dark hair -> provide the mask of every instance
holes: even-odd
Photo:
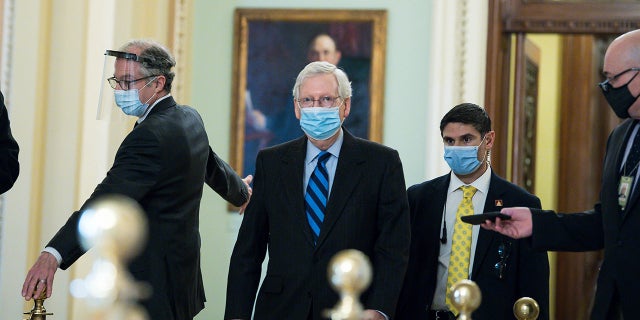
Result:
[[[170,93],[175,73],[170,69],[176,65],[176,61],[165,47],[155,42],[148,40],[133,40],[123,45],[122,50],[129,52],[131,48],[139,48],[140,52],[139,56],[142,62],[141,73],[144,76],[163,75],[166,79],[163,89]]]
[[[462,103],[452,108],[442,119],[440,123],[441,136],[446,125],[450,123],[461,123],[471,125],[483,136],[488,132],[491,131],[491,120],[484,108],[472,103]]]

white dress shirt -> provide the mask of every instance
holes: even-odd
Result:
[[[459,179],[452,171],[449,187],[447,193],[447,198],[440,231],[446,223],[446,243],[440,245],[440,250],[438,260],[437,283],[435,292],[431,307],[432,310],[441,310],[448,309],[445,300],[447,284],[448,268],[451,253],[452,241],[457,209],[463,197],[463,192],[459,188],[466,184]],[[470,184],[477,189],[472,201],[474,209],[474,214],[479,214],[483,213],[485,203],[489,188],[492,168],[488,167],[484,174]],[[472,240],[469,269],[469,277],[471,278],[477,240],[480,226],[474,225],[472,229]]]

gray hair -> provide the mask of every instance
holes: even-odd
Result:
[[[170,93],[175,73],[171,71],[171,68],[175,66],[176,62],[166,47],[152,40],[136,39],[125,43],[120,49],[120,51],[131,52],[133,47],[140,50],[139,56],[141,59],[141,72],[142,76],[163,75],[166,79],[165,84],[163,89]]]
[[[333,74],[337,80],[338,86],[338,95],[343,99],[351,98],[352,92],[351,84],[345,72],[329,62],[320,61],[316,61],[308,64],[298,75],[292,91],[294,99],[299,99],[299,95],[300,87],[306,79],[317,75],[326,74]]]

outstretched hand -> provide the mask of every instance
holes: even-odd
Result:
[[[247,175],[246,177],[241,180],[244,182],[248,189],[248,197],[246,202],[241,206],[239,210],[239,214],[242,215],[244,212],[250,200],[252,193],[252,189],[250,186],[251,183],[253,179],[253,176],[251,175]]]
[[[385,320],[385,317],[379,312],[375,310],[367,309],[368,310],[364,310],[361,317],[361,320]]]
[[[511,220],[503,220],[498,217],[495,222],[487,220],[480,225],[485,229],[495,231],[512,238],[517,239],[528,237],[532,235],[532,214],[530,209],[525,207],[515,207],[511,208],[505,208],[501,210],[501,213],[511,216]]]
[[[55,257],[50,252],[42,252],[38,259],[29,271],[25,279],[22,290],[22,295],[27,301],[33,298],[39,298],[43,291],[46,290],[46,297],[48,298],[52,295],[52,290],[54,275],[58,267],[58,263]]]

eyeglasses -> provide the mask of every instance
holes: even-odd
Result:
[[[323,96],[318,99],[314,99],[310,97],[308,97],[302,98],[297,100],[301,108],[306,108],[313,107],[316,101],[321,106],[319,107],[328,108],[337,106],[335,104],[336,100],[341,99],[340,97]]]
[[[107,79],[110,85],[113,89],[116,89],[118,85],[124,90],[129,90],[131,84],[141,80],[147,79],[152,77],[156,77],[159,75],[151,75],[149,76],[148,76],[133,80],[120,80],[115,77],[112,77]]]
[[[615,80],[622,75],[628,72],[632,71],[636,71],[636,72],[640,71],[640,68],[636,67],[632,67],[632,68],[627,69],[617,74],[612,77],[608,78],[604,81],[598,84],[598,86],[603,90],[601,91],[605,92],[609,91],[612,87],[611,83],[610,82]],[[637,72],[627,83],[627,84],[631,82],[638,74]]]
[[[504,278],[504,274],[505,270],[507,267],[507,261],[509,257],[510,253],[511,242],[502,242],[498,247],[498,256],[500,260],[494,265],[494,267],[496,271],[499,278],[502,279]]]

